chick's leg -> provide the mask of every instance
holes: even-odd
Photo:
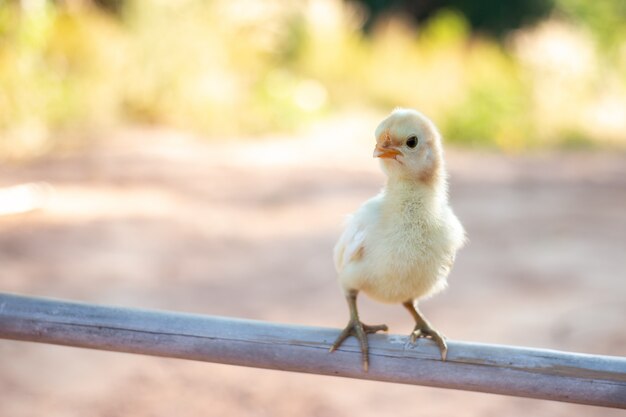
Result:
[[[350,290],[346,296],[350,312],[350,319],[347,325],[330,348],[330,352],[332,352],[338,348],[349,336],[354,336],[359,340],[362,354],[363,369],[367,372],[369,367],[367,333],[375,333],[378,331],[387,331],[388,329],[386,325],[375,325],[371,326],[365,324],[360,321],[356,304],[356,300],[358,291],[354,290]]]
[[[415,328],[410,336],[411,343],[414,343],[419,337],[429,338],[436,342],[440,350],[442,359],[444,361],[446,360],[447,352],[447,345],[445,341],[445,337],[439,332],[431,327],[430,323],[423,317],[412,301],[408,301],[402,304],[410,313],[416,322]]]

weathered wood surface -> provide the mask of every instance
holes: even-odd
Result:
[[[327,352],[339,329],[307,327],[198,315],[101,306],[5,294],[0,294],[0,338],[37,342],[255,367],[475,391],[621,408],[626,408],[626,358],[569,353],[556,351],[449,341],[448,361],[442,362],[434,342],[422,339],[414,345],[408,344],[406,336],[388,335],[370,335],[370,368],[368,373],[362,372],[359,348],[352,337],[334,353]]]

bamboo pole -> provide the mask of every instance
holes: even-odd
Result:
[[[338,333],[336,329],[297,326],[190,314],[102,306],[0,293],[0,338],[203,361],[235,365],[456,389],[620,408],[626,408],[626,358],[562,352],[557,351],[450,341],[447,362],[441,362],[437,347],[432,341],[421,339],[414,345],[408,344],[406,336],[388,335],[370,335],[370,370],[366,373],[361,368],[360,351],[354,338],[350,338],[334,354],[327,351]]]

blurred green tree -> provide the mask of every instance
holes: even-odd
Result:
[[[351,0],[364,6],[368,13],[368,17],[365,25],[366,31],[372,28],[378,18],[389,13],[399,13],[409,16],[417,22],[424,22],[442,9],[455,9],[464,15],[470,24],[472,30],[484,32],[501,38],[510,31],[535,22],[549,14],[554,9],[554,2],[550,0],[512,0],[504,2],[496,2],[488,0],[427,0],[421,1],[399,0]]]
[[[626,1],[620,0],[589,1],[583,0],[556,0],[557,6],[557,10],[567,18],[587,28],[593,35],[599,47],[606,52],[613,53],[620,48],[622,43],[626,37]]]

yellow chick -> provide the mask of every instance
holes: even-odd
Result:
[[[444,336],[433,328],[417,309],[417,300],[433,295],[446,287],[448,274],[453,264],[456,252],[465,242],[465,231],[448,204],[446,175],[440,134],[429,119],[417,111],[408,109],[396,109],[375,129],[376,145],[373,156],[380,159],[382,169],[389,179],[381,193],[366,202],[349,218],[345,229],[334,249],[334,258],[340,284],[345,294],[350,312],[350,321],[329,350],[334,352],[351,334],[360,341],[364,371],[368,370],[368,349],[367,334],[388,330],[386,325],[369,326],[360,321],[356,304],[357,294],[362,291],[377,301],[389,303],[402,303],[417,323],[410,337],[413,344],[418,337],[432,338],[440,348],[442,360],[446,359],[447,347]]]

